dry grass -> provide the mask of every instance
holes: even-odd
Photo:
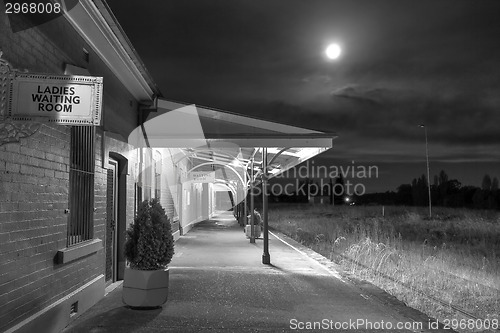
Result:
[[[418,309],[437,319],[457,319],[457,313],[448,307],[432,302],[420,293],[430,295],[461,308],[481,319],[500,319],[500,212],[437,208],[432,219],[426,218],[427,211],[423,208],[405,207],[385,207],[385,216],[382,216],[382,207],[337,207],[318,205],[272,205],[269,214],[270,226],[292,237],[342,265],[344,270],[372,282],[400,299],[410,306]]]

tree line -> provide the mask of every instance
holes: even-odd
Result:
[[[431,183],[431,201],[433,206],[456,207],[463,207],[479,209],[500,209],[500,197],[499,182],[496,176],[492,179],[488,174],[484,175],[482,182],[481,187],[471,186],[462,186],[461,182],[456,179],[450,179],[443,169],[439,174],[434,177],[433,185]],[[364,204],[387,204],[417,206],[427,206],[429,201],[428,194],[428,189],[426,176],[422,175],[421,177],[413,179],[410,184],[403,184],[398,187],[396,192],[390,191],[383,193],[372,193],[357,197],[356,202]]]

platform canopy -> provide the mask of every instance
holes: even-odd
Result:
[[[153,110],[149,113],[143,126],[137,128],[129,137],[129,143],[137,147],[168,148],[178,148],[184,156],[192,161],[192,165],[199,171],[210,170],[210,164],[232,166],[237,169],[243,168],[247,170],[253,158],[256,171],[261,164],[263,147],[267,149],[268,173],[270,178],[276,176],[310,158],[331,148],[336,135],[287,125],[220,110],[159,99]]]

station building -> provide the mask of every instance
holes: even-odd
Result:
[[[255,173],[271,177],[331,147],[333,135],[247,117],[224,111],[165,100],[128,39],[105,2],[101,0],[62,1],[63,14],[41,22],[29,15],[6,16],[4,2],[0,6],[0,332],[58,332],[102,298],[110,285],[122,279],[126,263],[122,251],[127,226],[133,222],[138,203],[145,199],[159,198],[171,221],[176,240],[196,224],[219,211],[233,207],[246,196],[246,188]],[[14,96],[10,88],[13,78],[32,75],[37,78],[53,75],[70,77],[101,78],[102,96],[93,96],[94,104],[100,111],[98,124],[91,124],[36,120],[11,116],[12,104],[34,96]],[[43,112],[55,112],[56,103]]]

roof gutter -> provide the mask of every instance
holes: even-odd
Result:
[[[114,16],[109,7],[103,0],[80,0],[70,11],[65,10],[64,16],[68,21],[114,74],[124,85],[137,100],[146,104],[151,103],[157,96],[161,96],[161,93],[126,35]]]

